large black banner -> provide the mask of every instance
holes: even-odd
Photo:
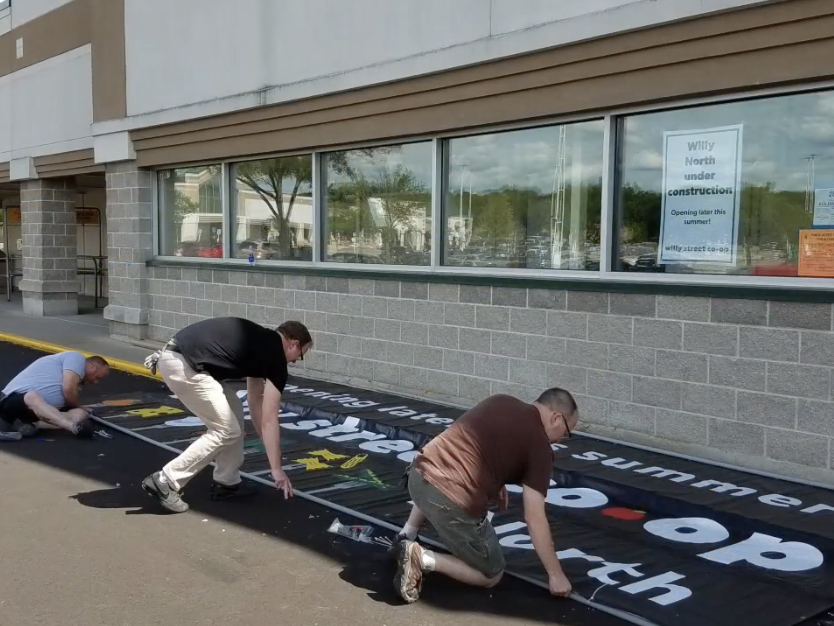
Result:
[[[639,616],[660,626],[735,626],[753,617],[757,626],[794,626],[834,606],[834,491],[761,476],[577,435],[554,448],[554,472],[548,498],[548,514],[559,556],[577,594],[598,604]],[[444,430],[462,413],[460,409],[312,380],[293,378],[284,395],[281,436],[285,467],[298,491],[398,528],[406,520],[410,506],[407,491],[399,484],[403,473],[419,447]],[[113,399],[94,407],[104,421],[154,442],[183,450],[206,429],[173,398],[163,394]],[[510,510],[494,514],[492,522],[505,550],[508,572],[546,584],[546,577],[526,532],[519,487],[510,485]],[[247,423],[245,472],[255,476],[268,476],[269,468],[264,450],[251,425]],[[429,528],[424,536],[437,541]],[[237,393],[245,401],[245,389]]]

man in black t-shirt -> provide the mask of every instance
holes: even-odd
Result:
[[[198,322],[179,331],[164,348],[147,359],[145,365],[153,370],[157,369],[170,389],[184,405],[205,423],[207,431],[161,470],[144,479],[142,487],[167,509],[176,513],[188,511],[188,506],[182,499],[181,490],[198,472],[214,460],[216,464],[213,476],[212,499],[218,500],[251,494],[255,489],[241,486],[240,468],[244,459],[244,417],[242,403],[226,381],[246,378],[248,402],[253,425],[263,441],[276,487],[282,490],[286,499],[292,496],[292,485],[282,468],[279,426],[281,397],[288,378],[287,365],[303,358],[312,345],[312,338],[307,328],[299,321],[286,321],[273,331],[247,319],[232,317],[218,317]]]

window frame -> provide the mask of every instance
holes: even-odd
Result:
[[[834,278],[700,274],[674,274],[618,272],[613,269],[616,232],[616,199],[619,182],[617,164],[622,144],[621,121],[630,116],[803,94],[834,91],[834,81],[820,81],[801,85],[789,85],[707,96],[683,97],[677,100],[652,104],[618,107],[602,112],[577,113],[480,127],[476,129],[441,131],[427,135],[411,135],[392,139],[332,145],[323,150],[295,150],[171,165],[152,169],[153,227],[153,265],[191,264],[248,267],[248,260],[230,258],[231,249],[229,168],[233,163],[310,154],[313,161],[312,189],[313,193],[313,261],[258,261],[256,265],[260,270],[297,272],[301,271],[364,275],[402,277],[407,280],[420,275],[430,275],[434,281],[445,277],[505,281],[509,278],[522,284],[526,281],[576,284],[593,288],[614,284],[620,289],[633,291],[636,286],[689,290],[735,288],[741,292],[767,290],[805,292],[834,292]],[[447,142],[452,139],[590,121],[604,120],[600,232],[600,269],[596,271],[512,268],[472,268],[441,265],[443,241],[442,210],[445,187],[444,168],[448,155]],[[326,153],[413,143],[432,141],[432,244],[430,266],[382,265],[323,261],[324,214],[323,157]],[[225,227],[223,258],[186,258],[159,254],[161,209],[158,185],[161,171],[220,164],[224,194],[223,204]]]

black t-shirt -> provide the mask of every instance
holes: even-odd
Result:
[[[217,317],[198,322],[182,329],[174,337],[179,350],[186,361],[195,371],[203,371],[219,381],[249,377],[268,379],[283,393],[288,377],[288,369],[281,336],[277,331],[269,329],[249,320],[235,317]]]

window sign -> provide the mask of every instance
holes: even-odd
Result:
[[[737,251],[742,155],[742,124],[698,130],[668,131],[664,134],[662,209],[658,264],[687,263],[735,264]]]

